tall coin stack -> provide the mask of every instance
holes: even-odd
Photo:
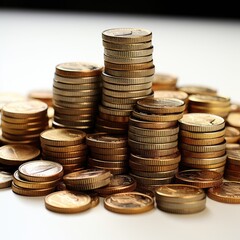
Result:
[[[180,167],[184,169],[192,169],[211,170],[219,172],[223,175],[227,157],[226,151],[225,128],[225,120],[221,117],[217,115],[206,113],[186,113],[179,121],[179,125],[180,129],[179,134],[179,145],[182,157],[180,164]]]
[[[101,96],[101,78],[102,66],[95,64],[80,62],[66,62],[68,63],[57,64],[55,74],[53,85],[53,99],[54,117],[53,121],[52,126],[56,128],[68,128],[84,130],[84,131],[89,132],[93,131],[95,123],[95,119],[96,113]]]
[[[2,122],[2,131],[1,142],[4,144],[19,144],[17,143],[26,144],[32,144],[38,146],[40,145],[39,137],[41,132],[49,128],[48,121],[49,120],[47,115],[48,105],[42,101],[36,100],[23,100],[9,103],[4,105],[2,109],[2,114],[1,118]]]
[[[136,179],[138,187],[152,190],[159,186],[159,185],[172,182],[175,174],[178,170],[179,164],[181,157],[178,147],[178,135],[179,131],[178,120],[182,118],[185,107],[184,101],[176,98],[151,98],[142,99],[137,101],[136,107],[133,111],[129,119],[128,142],[130,149],[129,168],[130,166],[130,175]]]
[[[152,40],[152,32],[146,29],[128,28],[116,28],[112,29],[108,29],[102,32],[102,37],[104,49],[104,70],[102,73],[103,86],[102,84],[102,98],[101,103],[99,106],[99,115],[97,119],[96,126],[96,131],[104,131],[113,134],[126,134],[128,126],[128,118],[135,105],[137,100],[153,95],[152,85],[155,69],[152,55],[153,51]]]

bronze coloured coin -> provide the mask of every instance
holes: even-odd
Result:
[[[13,178],[13,177],[12,173],[0,170],[0,189],[11,187],[12,182]]]

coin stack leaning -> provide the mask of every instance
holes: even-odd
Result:
[[[178,136],[179,130],[178,121],[183,115],[185,108],[184,101],[176,98],[151,98],[142,99],[137,101],[136,107],[133,111],[129,121],[128,140],[128,144],[130,148],[130,157],[129,162],[130,172],[129,174],[135,178],[139,187],[145,187],[148,189],[153,189],[162,184],[171,183],[175,174],[178,170],[178,166],[181,159],[180,152],[178,148]]]
[[[113,29],[108,29],[102,32],[102,37],[104,49],[104,70],[102,73],[102,78],[103,82],[102,87],[102,98],[101,103],[99,106],[99,114],[96,125],[96,130],[113,134],[126,134],[128,126],[128,118],[137,100],[153,95],[152,85],[155,69],[153,62],[152,32],[146,29],[124,28],[115,28]]]
[[[187,169],[191,168],[200,169],[213,170],[219,172],[223,175],[227,156],[226,151],[225,128],[225,120],[220,116],[208,113],[186,113],[179,121],[179,125],[180,129],[179,134],[179,145],[182,157],[180,164],[181,169]]]
[[[51,193],[55,191],[57,186],[61,182],[64,173],[62,165],[58,163],[52,161],[42,160],[31,160],[20,165],[13,175],[12,187],[12,191],[17,194],[27,196],[44,196]]]
[[[193,94],[189,96],[188,101],[188,112],[203,113],[209,113],[217,115],[222,117],[226,119],[230,112],[231,104],[230,98],[217,95],[213,96],[207,95],[197,94]]]
[[[58,129],[50,129],[43,131],[40,135],[40,139],[42,151],[42,158],[53,161],[59,163],[63,166],[64,172],[65,174],[69,172],[75,171],[86,167],[87,154],[86,135],[84,131],[77,129],[73,129],[62,128]]]
[[[231,181],[235,181],[239,182],[240,180],[240,150],[238,149],[234,149],[236,150],[227,150],[227,159],[225,168],[224,177],[225,179]]]
[[[94,129],[96,114],[101,96],[101,74],[103,67],[96,64],[87,63],[81,62],[69,62],[65,63],[57,64],[53,84],[53,98],[54,118],[52,124],[53,128],[68,128],[84,130],[86,132],[92,132]]]
[[[159,73],[159,72],[154,74],[154,78],[152,84],[152,88],[154,92],[158,90],[171,90],[169,91],[177,90],[177,87],[178,77],[174,75],[168,74],[167,74]]]
[[[4,144],[32,144],[38,146],[40,145],[39,138],[41,132],[49,128],[48,121],[49,120],[47,114],[48,105],[42,101],[36,100],[32,100],[26,99],[28,100],[24,100],[17,102],[12,102],[7,104],[3,106],[2,113],[2,135],[0,141]]]
[[[128,164],[129,152],[128,143],[126,135],[121,136],[107,133],[99,132],[100,133],[87,134],[86,138],[86,142],[89,151],[88,156],[88,166],[92,168],[96,168],[109,170],[113,175],[119,174],[123,174],[128,172]]]
[[[156,196],[156,202],[157,208],[163,211],[172,213],[181,214],[189,214],[199,212],[205,209],[206,205],[206,194],[204,190],[198,187],[192,185],[184,184],[165,184],[161,186],[160,186],[155,190]]]

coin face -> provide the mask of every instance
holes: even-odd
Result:
[[[158,199],[165,199],[169,201],[170,202],[177,202],[196,201],[202,199],[205,197],[205,193],[204,190],[198,187],[190,185],[184,184],[164,184],[156,189],[156,193],[158,197]]]
[[[187,113],[183,115],[183,117],[179,120],[178,120],[180,124],[180,127],[185,130],[192,131],[202,132],[207,131],[216,131],[221,129],[225,127],[225,120],[221,117],[217,115],[208,113]]]
[[[233,182],[229,181],[227,182],[223,182],[220,186],[216,187],[209,188],[207,192],[208,197],[209,197],[214,200],[221,202],[228,203],[240,203],[240,183],[238,182]]]
[[[92,199],[88,194],[83,193],[75,191],[63,190],[55,192],[54,192],[47,195],[44,200],[45,202],[45,206],[48,210],[61,213],[75,213],[84,211],[90,208]]]
[[[63,176],[63,166],[60,164],[56,162],[45,160],[32,160],[27,162],[20,165],[18,169],[19,173],[19,176],[24,179],[31,181],[42,181],[53,180],[59,178]]]
[[[37,115],[38,117],[38,114],[47,112],[48,106],[47,104],[39,100],[22,100],[24,101],[12,102],[7,104],[3,106],[3,110],[2,108],[3,113],[9,116],[14,116],[16,115],[20,117],[20,116],[24,115],[29,116],[33,116]]]
[[[4,171],[0,171],[0,189],[10,187],[13,179],[13,177],[11,173]]]
[[[136,213],[140,213],[148,211],[154,208],[154,200],[151,196],[138,192],[128,192],[124,193],[119,193],[113,194],[109,196],[104,199],[104,207],[110,211],[118,213],[132,214]]]
[[[39,149],[36,147],[31,145],[21,144],[7,144],[0,147],[0,163],[2,163],[8,165],[19,165],[24,162],[30,160],[31,160],[39,156],[40,154],[40,149]]]

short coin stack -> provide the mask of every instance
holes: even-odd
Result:
[[[1,142],[5,144],[21,143],[22,144],[31,144],[39,146],[39,136],[42,131],[49,128],[48,121],[49,120],[47,115],[48,105],[42,101],[36,100],[21,100],[23,101],[9,103],[3,106],[1,120],[2,127],[2,131]]]
[[[110,183],[112,175],[110,171],[102,169],[89,168],[87,169],[81,170],[66,174],[63,177],[63,181],[66,185],[67,189],[75,191],[88,191],[93,190],[106,186]]]
[[[188,112],[207,113],[209,113],[217,115],[222,117],[226,119],[230,111],[231,104],[230,99],[230,98],[217,95],[213,96],[207,95],[198,94],[194,94],[189,96],[188,101]]]
[[[27,162],[20,165],[13,175],[12,187],[12,191],[17,194],[27,196],[44,196],[51,193],[55,191],[57,186],[62,180],[63,174],[64,174],[62,165],[58,163],[50,161],[44,160],[32,160]]]
[[[155,190],[156,196],[156,202],[157,208],[163,211],[172,213],[181,214],[185,214],[196,213],[201,211],[205,209],[206,205],[206,195],[204,190],[198,187],[192,185],[182,184],[165,184],[161,186],[160,186]]]
[[[152,55],[153,51],[152,40],[152,32],[146,29],[124,28],[115,28],[113,29],[109,29],[102,32],[102,37],[104,49],[104,70],[102,73],[103,86],[102,84],[102,100],[99,106],[99,114],[96,129],[99,131],[103,131],[111,133],[123,134],[127,132],[127,126],[128,118],[137,100],[153,94],[152,87],[152,82],[155,70]],[[121,122],[121,124],[116,125],[115,120],[116,118],[118,123]],[[104,121],[107,120],[108,124]]]
[[[234,150],[227,150],[227,159],[225,168],[224,177],[226,180],[233,181],[240,181],[240,149],[236,149]]]
[[[179,133],[178,121],[183,115],[185,109],[185,105],[183,101],[175,98],[154,98],[151,97],[143,99],[137,101],[136,107],[133,111],[129,121],[128,139],[128,143],[130,147],[130,160],[129,158],[130,174],[137,180],[138,186],[150,188],[154,188],[162,184],[171,183],[174,177],[174,174],[178,171],[178,167],[181,157],[178,147],[178,131]]]
[[[58,128],[62,127],[65,128],[71,128],[83,130],[87,132],[92,132],[94,129],[96,112],[98,108],[98,104],[100,100],[101,96],[101,78],[102,66],[95,64],[80,62],[69,62],[65,63],[59,64],[56,67],[53,85],[53,104],[54,112],[53,127]]]
[[[123,174],[128,172],[128,163],[129,151],[127,143],[127,138],[124,134],[123,136],[119,135],[115,135],[104,133],[98,132],[100,133],[87,134],[86,139],[86,143],[88,147],[89,152],[88,157],[88,166],[101,169],[106,169],[110,171],[114,175],[119,174]]]
[[[179,121],[179,125],[180,129],[179,134],[179,145],[182,157],[180,164],[180,166],[188,169],[190,168],[203,169],[214,170],[223,174],[227,156],[226,153],[225,128],[225,122],[223,118],[219,116],[213,114],[205,113],[186,113]]]
[[[72,172],[72,171],[81,169],[86,166],[87,154],[87,148],[85,140],[86,138],[86,134],[83,130],[64,128],[58,129],[50,129],[43,131],[40,135],[40,139],[42,150],[42,158],[45,159],[60,163],[63,167],[65,173]]]

